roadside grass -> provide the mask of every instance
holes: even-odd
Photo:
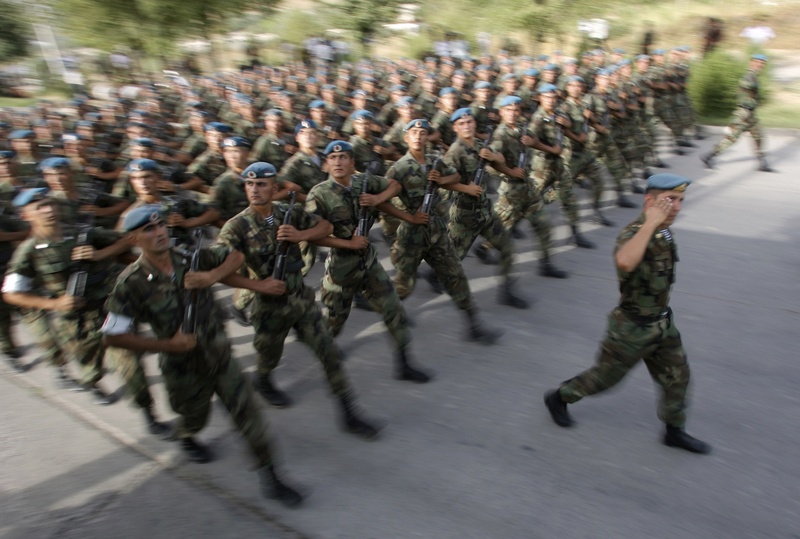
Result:
[[[0,107],[27,107],[34,104],[39,100],[36,98],[24,98],[4,97],[0,97]]]

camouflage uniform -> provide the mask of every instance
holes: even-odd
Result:
[[[260,467],[272,465],[272,451],[267,426],[261,416],[251,387],[231,353],[231,348],[223,327],[221,314],[210,289],[198,290],[197,346],[194,350],[181,354],[159,353],[159,364],[172,409],[181,416],[177,437],[188,438],[200,431],[206,424],[210,413],[212,395],[216,393],[245,438]],[[169,339],[178,331],[183,320],[184,308],[190,293],[181,285],[189,266],[187,259],[173,251],[171,255],[175,275],[168,277],[152,266],[143,257],[132,264],[121,274],[106,304],[109,313],[131,319],[135,323],[148,323],[158,339]],[[220,265],[230,251],[222,248],[201,251],[200,268],[206,270]]]
[[[208,148],[187,167],[187,174],[190,176],[194,175],[202,179],[207,186],[211,186],[216,178],[222,174],[227,170],[227,166],[221,152]]]
[[[0,293],[0,351],[5,352],[14,352],[17,348],[11,333],[12,314],[17,308],[6,303]],[[5,196],[0,195],[0,232],[18,232],[24,230],[23,224],[13,210],[10,203],[1,199]],[[8,264],[12,257],[16,246],[10,242],[0,242],[0,272],[5,275]],[[8,184],[1,184],[5,186]]]
[[[319,307],[316,303],[313,290],[304,284],[301,272],[303,264],[298,244],[290,244],[286,264],[286,294],[279,296],[257,294],[251,317],[255,331],[253,345],[258,353],[257,371],[260,378],[268,378],[281,359],[285,340],[292,327],[297,331],[298,338],[312,348],[323,366],[332,392],[339,397],[350,393],[349,383],[341,366],[341,353],[335,344]],[[277,229],[283,221],[288,205],[273,202],[274,223],[270,225],[250,207],[226,223],[220,232],[217,241],[243,253],[248,267],[260,280],[271,276],[279,244],[277,240]],[[313,227],[318,221],[318,217],[304,211],[300,205],[294,205],[291,222],[294,227],[301,230]]]
[[[443,218],[437,214],[435,206],[440,203],[437,197],[431,209],[429,224],[423,225],[414,225],[405,221],[399,226],[397,239],[391,248],[392,260],[396,267],[395,286],[400,298],[404,299],[410,295],[414,288],[417,268],[423,259],[432,267],[443,286],[459,308],[465,311],[471,309],[471,296],[469,285],[458,257],[448,236]],[[389,170],[386,177],[397,181],[403,187],[399,197],[406,208],[413,213],[420,210],[428,181],[426,169],[430,169],[433,163],[429,161],[424,169],[409,152],[394,164]],[[457,172],[451,167],[445,166],[441,173],[443,177]]]
[[[524,170],[525,178],[521,179],[503,176],[498,193],[499,197],[494,209],[506,229],[510,231],[521,219],[527,219],[531,224],[539,240],[540,247],[544,259],[549,259],[551,244],[551,227],[540,192],[530,181],[528,170]],[[504,158],[506,166],[513,169],[520,165],[520,157],[523,152],[527,153],[532,152],[521,143],[522,132],[521,128],[512,128],[506,124],[502,124],[494,131],[490,147],[493,151],[501,153]]]
[[[375,311],[381,315],[398,349],[404,348],[411,340],[407,327],[405,310],[386,272],[378,260],[378,252],[370,243],[365,250],[352,250],[331,248],[322,282],[321,299],[327,310],[325,317],[334,337],[340,333],[349,315],[355,294],[361,293]],[[311,189],[306,204],[306,210],[334,224],[333,237],[349,239],[353,236],[358,225],[361,208],[358,203],[358,197],[367,178],[367,174],[355,174],[351,179],[351,186],[346,188],[331,178]],[[387,181],[379,176],[370,176],[366,193],[380,193],[387,189]]]
[[[622,194],[625,190],[623,181],[630,176],[630,170],[626,162],[610,133],[602,134],[593,129],[589,134],[588,149],[604,163],[611,174],[617,191]],[[585,105],[593,114],[596,122],[607,129],[611,129],[610,114],[605,95],[596,92],[585,95],[584,100]]]
[[[762,98],[759,94],[760,85],[757,72],[753,70],[748,70],[739,83],[740,94],[738,107],[735,112],[733,118],[726,131],[726,135],[714,148],[711,153],[713,157],[733,145],[744,132],[750,132],[754,142],[758,159],[764,159],[765,155],[763,149],[763,134],[756,114],[756,110]]]
[[[322,161],[319,155],[310,156],[298,150],[279,171],[279,180],[292,182],[300,186],[305,194],[309,193],[310,189],[322,181],[326,179],[326,175],[321,168]],[[305,277],[312,268],[316,260],[317,246],[306,242],[301,242],[300,247],[304,264],[302,272]]]
[[[266,133],[257,139],[251,152],[252,162],[266,162],[272,164],[278,171],[282,168],[287,158],[287,154],[285,148],[286,143],[283,139],[272,134]]]
[[[117,221],[121,224],[125,220],[126,215],[136,208],[146,205],[153,204],[157,204],[161,206],[161,212],[165,215],[172,213],[177,213],[188,219],[198,217],[208,211],[209,206],[187,197],[180,193],[176,196],[163,196],[157,201],[153,203],[149,203],[139,199],[126,209]],[[170,229],[171,245],[185,245],[193,243],[191,236],[191,229],[175,226]]]
[[[675,280],[675,264],[678,259],[676,247],[669,229],[662,229],[651,238],[643,259],[639,266],[631,272],[617,271],[621,294],[620,305],[609,314],[607,333],[600,350],[597,365],[570,379],[561,386],[559,392],[563,402],[574,403],[586,396],[598,393],[616,385],[639,360],[643,359],[651,376],[663,391],[659,407],[659,418],[668,425],[683,428],[686,421],[686,396],[689,380],[689,369],[680,334],[675,326],[669,303],[670,290]],[[615,253],[638,232],[645,220],[643,215],[619,233],[615,249]]]
[[[207,150],[208,146],[202,133],[193,132],[190,136],[186,138],[181,147],[181,151],[187,153],[193,160],[195,159]]]

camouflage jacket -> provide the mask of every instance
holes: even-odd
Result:
[[[358,200],[363,184],[367,179],[367,174],[353,174],[350,187],[344,187],[332,178],[312,188],[306,201],[306,210],[330,222],[334,228],[332,236],[342,239],[351,239],[358,226],[360,210]],[[377,258],[377,251],[371,243],[366,249],[360,251],[344,249],[332,248],[326,266],[335,283],[345,278],[364,264],[368,266]],[[388,184],[384,177],[371,175],[367,187],[367,194],[377,194],[386,190]],[[370,208],[370,226],[377,212]]]
[[[166,216],[171,213],[177,213],[188,219],[198,217],[207,211],[211,206],[201,203],[182,194],[174,196],[163,196],[157,201],[151,204],[157,204],[161,207],[162,214]],[[172,240],[171,245],[184,245],[192,243],[191,234],[191,229],[179,227],[171,227],[170,234]],[[144,205],[150,204],[138,199],[119,216],[118,225],[121,225],[126,215],[134,209]]]
[[[192,133],[184,142],[181,148],[181,151],[188,153],[192,159],[196,159],[200,155],[207,150],[208,146],[203,136],[198,133]]]
[[[443,110],[439,110],[431,120],[431,126],[438,131],[441,135],[440,141],[448,146],[454,143],[456,139],[456,137],[450,117],[451,114]]]
[[[268,224],[253,208],[249,207],[229,220],[222,228],[217,238],[217,242],[239,251],[245,255],[245,263],[261,280],[271,276],[279,246],[277,238],[277,229],[283,223],[289,204],[272,202],[274,221],[272,225]],[[304,264],[298,244],[290,244],[286,262],[286,279],[287,293],[294,294],[302,292],[305,288],[301,271]],[[319,217],[304,210],[302,204],[295,204],[292,213],[291,224],[300,231],[311,228],[319,222]]]
[[[450,147],[443,158],[443,162],[457,171],[460,177],[460,183],[467,185],[473,182],[477,168],[478,169],[480,158],[478,155],[481,145],[471,147],[461,139],[457,139]],[[476,199],[464,193],[457,193],[458,198],[463,197],[474,200]],[[482,202],[487,199],[485,189],[478,199]]]
[[[422,204],[428,183],[427,172],[416,160],[409,151],[387,171],[386,178],[396,180],[402,187],[399,197],[405,207],[411,212],[418,211]],[[444,177],[458,172],[442,161],[437,168]],[[431,209],[431,215],[437,213],[436,207],[441,199],[436,196]],[[435,163],[430,157],[426,157],[426,170]]]
[[[617,273],[621,296],[619,305],[626,312],[639,316],[655,316],[665,311],[668,306],[671,287],[675,280],[675,264],[678,260],[677,249],[674,239],[668,239],[671,234],[667,228],[659,231],[650,239],[641,264],[631,272],[625,272],[618,268]],[[643,213],[638,219],[623,229],[618,236],[615,246],[615,253],[637,233],[645,221]]]
[[[0,199],[0,232],[8,233],[21,231],[27,228],[27,224],[19,218],[10,202],[6,201]],[[0,272],[5,273],[8,264],[11,259],[16,247],[12,242],[4,241],[0,243]]]
[[[233,170],[229,169],[214,181],[211,199],[214,205],[219,211],[223,220],[228,220],[248,207],[249,205],[243,181],[238,173]]]
[[[319,155],[310,156],[298,150],[280,169],[279,180],[292,182],[300,186],[306,194],[312,187],[324,180],[326,176],[321,169],[321,159]]]
[[[760,94],[760,85],[758,77],[758,73],[752,70],[748,70],[739,82],[739,100],[738,105],[743,108],[750,110],[754,110],[759,105],[762,98]]]
[[[506,166],[513,169],[519,166],[522,153],[531,152],[521,143],[521,138],[526,132],[523,128],[517,127],[512,127],[507,124],[503,123],[494,130],[490,145],[490,149],[503,155]]]
[[[349,138],[349,142],[353,147],[353,153],[356,163],[356,169],[360,171],[364,171],[368,165],[374,161],[381,162],[380,170],[374,171],[380,175],[385,174],[384,160],[382,156],[372,149],[377,145],[384,147],[388,145],[380,138],[374,138],[370,141],[355,135]]]
[[[405,135],[405,127],[406,123],[401,120],[397,120],[386,133],[383,138],[383,140],[395,146],[399,153],[404,153],[408,151],[407,145],[404,139]]]
[[[279,171],[287,159],[287,154],[285,150],[286,141],[272,134],[265,134],[257,139],[251,153],[253,162],[266,162],[272,164]]]
[[[546,112],[544,108],[539,108],[534,115],[529,125],[529,129],[533,135],[546,145],[552,146],[556,146],[560,138],[564,149],[568,147],[563,134],[559,134],[561,127],[554,118],[559,111],[557,107],[553,114]],[[557,155],[539,150],[535,150],[536,155],[545,157],[549,159],[568,159],[567,152],[562,151],[561,155]]]
[[[567,99],[560,105],[560,110],[570,119],[571,123],[570,129],[574,134],[579,135],[584,132],[588,132],[588,125],[584,113],[586,107],[582,101],[575,102],[571,99]],[[583,152],[585,145],[568,138],[564,135],[565,146],[568,143],[573,152]]]
[[[221,153],[210,148],[205,151],[191,163],[187,169],[187,174],[191,175],[195,175],[199,177],[208,185],[212,185],[214,180],[228,169],[225,161]]]

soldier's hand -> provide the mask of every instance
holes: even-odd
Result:
[[[80,206],[78,212],[83,213],[96,214],[98,207],[94,205],[86,204]]]
[[[88,166],[84,168],[84,172],[86,175],[93,176],[97,176],[97,175],[100,171],[98,167],[90,166]]]
[[[377,195],[376,195],[366,193],[359,195],[358,201],[359,199],[359,205],[362,206],[374,207],[379,203]]]
[[[173,182],[166,180],[160,180],[156,182],[157,190],[164,192],[176,192],[177,190],[175,185]]]
[[[479,152],[479,157],[488,161],[492,161],[493,162],[497,160],[497,155],[491,149],[487,148],[482,148]]]
[[[292,225],[283,224],[278,228],[277,235],[277,239],[280,241],[288,241],[292,243],[297,243],[302,240],[301,233]]]
[[[283,295],[286,291],[286,282],[270,277],[259,281],[257,292],[267,295]]]
[[[198,272],[190,271],[185,274],[184,279],[184,287],[187,289],[203,289],[211,287],[215,282],[212,272]]]
[[[73,249],[71,255],[71,260],[79,260],[94,261],[95,257],[96,250],[91,246],[78,246]]]
[[[464,192],[469,195],[475,197],[479,197],[483,193],[483,189],[481,186],[473,184],[469,184],[464,186]]]
[[[559,146],[552,146],[551,149],[551,153],[555,155],[561,155],[562,151],[562,146],[558,145]]]
[[[167,222],[168,226],[177,227],[183,228],[186,220],[184,216],[180,214],[176,213],[170,213],[167,218]]]
[[[667,194],[662,194],[662,196],[656,200],[653,205],[645,209],[645,214],[646,222],[651,223],[656,226],[662,224],[669,216],[673,207],[673,202],[672,197]]]
[[[570,127],[572,125],[571,124],[570,120],[566,117],[562,115],[558,114],[556,114],[555,119],[556,123],[557,123],[562,126],[566,127]]]
[[[391,152],[389,148],[385,148],[382,146],[378,144],[377,144],[373,146],[373,151],[378,154],[384,156],[382,155],[386,155]]]
[[[519,179],[524,179],[525,177],[525,173],[523,169],[519,167],[514,167],[516,168],[511,169],[510,174],[513,177]]]
[[[197,338],[195,334],[187,334],[183,333],[182,329],[179,329],[168,342],[169,348],[168,352],[173,353],[184,353],[192,351],[197,345]]]
[[[425,213],[419,212],[410,215],[410,218],[408,222],[414,225],[421,225],[428,224],[430,219],[429,215]]]
[[[428,174],[428,180],[432,181],[436,183],[439,183],[441,179],[441,175],[439,171],[434,169],[435,170],[431,170]]]
[[[349,242],[352,250],[361,250],[366,249],[369,245],[369,239],[365,236],[360,236],[354,235]]]
[[[531,147],[535,144],[535,139],[529,135],[528,136],[527,134],[522,136],[520,140],[521,140],[522,144],[526,146]]]
[[[60,297],[53,299],[52,310],[64,312],[70,312],[78,309],[85,304],[84,297],[65,295]]]

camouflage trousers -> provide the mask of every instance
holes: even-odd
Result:
[[[679,124],[684,131],[693,128],[696,123],[696,115],[689,95],[684,91],[683,91],[675,95],[674,100],[676,115]]]
[[[303,262],[302,275],[305,276],[308,274],[315,264],[317,256],[318,247],[316,244],[308,242],[299,242],[299,245]]]
[[[564,212],[570,225],[577,226],[578,222],[578,203],[573,187],[574,182],[569,170],[561,157],[546,157],[539,152],[534,156],[533,173],[536,191],[547,200],[547,190],[551,187],[556,190]]]
[[[58,346],[68,358],[74,361],[80,372],[78,379],[79,383],[86,385],[94,384],[103,377],[103,362],[104,350],[100,329],[105,318],[105,314],[101,308],[90,308],[86,307],[74,312],[66,313],[54,313],[52,320],[53,335]]]
[[[590,137],[589,146],[589,151],[598,157],[605,165],[609,171],[613,180],[616,190],[621,193],[625,190],[624,181],[631,176],[631,171],[627,163],[610,135],[594,132]]]
[[[514,252],[510,231],[493,209],[489,199],[480,200],[476,198],[461,194],[450,208],[450,217],[448,225],[448,233],[456,254],[461,261],[465,258],[471,245],[479,235],[500,252],[500,273],[507,281],[513,264]]]
[[[107,365],[123,379],[127,390],[138,407],[144,409],[150,409],[153,404],[153,400],[142,364],[142,355],[133,351],[115,347],[106,347],[104,359]]]
[[[615,122],[612,132],[612,138],[613,142],[617,147],[631,171],[638,166],[642,166],[643,156],[640,152],[640,144],[637,139],[640,135],[633,120],[629,118],[621,121]]]
[[[45,311],[25,308],[21,309],[22,319],[35,338],[36,343],[43,352],[43,359],[51,365],[56,367],[65,365],[67,361],[63,353],[56,340],[53,327]]]
[[[442,218],[432,214],[428,225],[413,225],[404,221],[398,230],[398,237],[391,250],[392,260],[397,270],[394,283],[399,297],[403,300],[412,293],[415,286],[416,272],[422,260],[426,261],[431,267],[449,295],[461,310],[469,310],[471,306],[471,294],[468,282],[459,259],[450,240]]]
[[[760,158],[764,158],[763,143],[763,133],[756,115],[754,111],[740,107],[735,110],[733,119],[727,128],[725,137],[714,147],[711,154],[716,155],[727,149],[735,143],[744,132],[750,132],[754,142],[757,156]]]
[[[376,257],[368,266],[360,267],[342,278],[333,279],[335,268],[328,266],[322,280],[321,293],[321,300],[326,309],[325,317],[333,337],[338,336],[349,316],[355,295],[359,293],[367,300],[374,311],[381,315],[386,326],[395,343],[396,349],[404,348],[410,343],[411,339],[407,324],[406,312],[389,276]],[[352,256],[359,256],[355,251]]]
[[[570,173],[573,178],[577,178],[583,176],[589,179],[592,185],[593,205],[595,209],[599,208],[600,202],[603,194],[604,186],[612,182],[611,174],[606,166],[589,151],[573,151],[568,166]]]
[[[184,355],[160,354],[159,359],[160,366],[172,409],[181,416],[178,438],[188,438],[202,430],[207,423],[210,414],[212,397],[215,393],[224,405],[237,428],[244,437],[259,467],[272,465],[273,448],[266,421],[262,418],[251,386],[247,378],[242,374],[240,366],[231,354],[230,344],[221,327],[215,334],[201,338],[195,351]]]
[[[235,289],[232,298],[233,307],[241,311],[251,304],[255,296],[255,292],[248,289]],[[248,277],[252,279],[257,279],[258,277],[256,273],[248,269],[247,265],[245,264],[236,272],[240,275]]]
[[[543,259],[548,259],[550,255],[551,243],[551,227],[543,199],[537,190],[530,182],[522,180],[511,181],[504,179],[500,186],[498,200],[494,207],[495,212],[505,228],[508,232],[522,219],[527,219],[531,224],[537,236]]]
[[[654,102],[654,110],[655,114],[669,129],[672,133],[675,139],[680,139],[683,134],[683,130],[675,111],[674,102],[674,97],[668,94],[657,97]]]
[[[563,383],[559,393],[565,402],[574,403],[586,396],[597,394],[616,385],[639,361],[643,360],[652,378],[662,391],[658,411],[659,418],[668,425],[679,427],[686,426],[686,397],[690,375],[688,363],[679,332],[675,326],[671,311],[667,318],[654,323],[642,324],[629,319],[619,307],[608,315],[608,325],[596,365]]]
[[[259,377],[267,377],[277,366],[282,356],[285,340],[290,330],[294,327],[300,341],[312,348],[316,356],[322,364],[332,393],[338,397],[350,393],[350,385],[341,364],[341,352],[335,343],[320,308],[316,302],[313,290],[304,286],[298,293],[279,296],[256,295],[251,318],[256,333],[252,343],[258,354],[257,371]]]
[[[16,350],[17,347],[11,331],[12,321],[12,314],[15,310],[15,307],[4,302],[0,293],[0,351],[5,352]]]

